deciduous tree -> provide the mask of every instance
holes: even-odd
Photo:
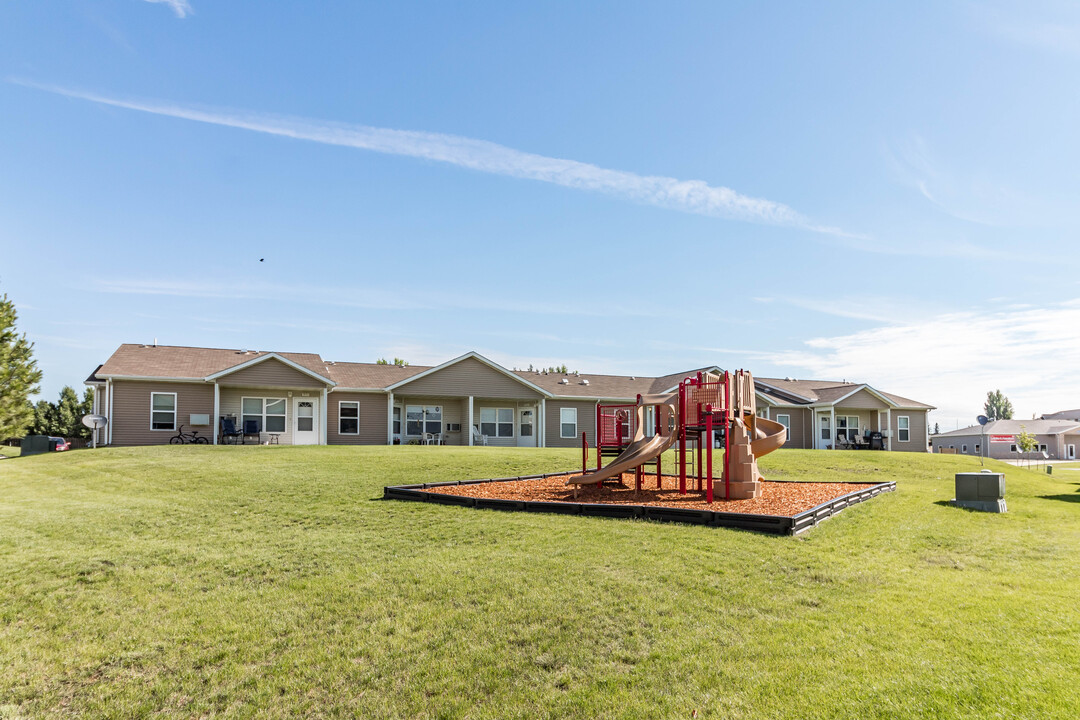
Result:
[[[987,399],[984,405],[984,411],[986,416],[990,421],[1008,419],[1013,418],[1013,406],[1006,396],[998,389],[987,393]]]

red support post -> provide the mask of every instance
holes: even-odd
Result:
[[[705,433],[708,444],[707,455],[706,502],[710,504],[713,502],[712,463],[713,447],[713,418],[711,406],[708,406],[705,421]]]
[[[584,430],[582,433],[582,473],[583,475],[587,473],[588,449],[588,445],[586,432]]]
[[[731,437],[734,427],[732,420],[731,396],[730,387],[730,373],[725,372],[725,409],[724,413],[725,421],[725,445],[724,466],[723,470],[725,485],[725,500],[730,500],[731,448]]]
[[[679,414],[677,431],[679,432],[679,488],[680,494],[686,495],[686,403],[685,380],[679,384]]]

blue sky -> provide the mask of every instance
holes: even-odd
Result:
[[[506,3],[283,3],[117,0],[91,3],[5,3],[0,9],[0,290],[14,299],[45,376],[44,397],[81,380],[122,342],[309,351],[337,361],[399,356],[423,365],[474,349],[509,367],[563,363],[586,372],[665,373],[706,364],[749,368],[758,375],[857,380],[936,405],[943,430],[974,418],[988,389],[1002,388],[1022,416],[1080,406],[1080,289],[1076,245],[1080,110],[1080,12],[1070,3]]]

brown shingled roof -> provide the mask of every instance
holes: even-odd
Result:
[[[336,362],[328,365],[329,377],[337,383],[340,388],[382,389],[431,369],[429,366],[416,366],[410,365],[403,367],[392,365],[369,363]]]
[[[202,348],[156,345],[123,344],[96,372],[96,376],[151,377],[190,379],[200,379],[252,360],[271,353],[268,351],[245,351],[232,349]],[[276,354],[324,377],[328,377],[326,365],[318,354],[277,352]]]

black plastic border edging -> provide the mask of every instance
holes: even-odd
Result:
[[[490,498],[478,498],[423,491],[428,488],[496,482],[514,482],[566,474],[561,472],[547,474],[487,479],[443,482],[384,487],[384,498],[507,511],[520,511],[628,519],[637,518],[662,522],[673,522],[731,528],[777,535],[795,535],[810,529],[846,508],[872,498],[881,493],[895,491],[896,485],[894,481],[878,483],[833,499],[790,517],[681,508],[597,503],[580,503],[553,501],[519,501]]]

